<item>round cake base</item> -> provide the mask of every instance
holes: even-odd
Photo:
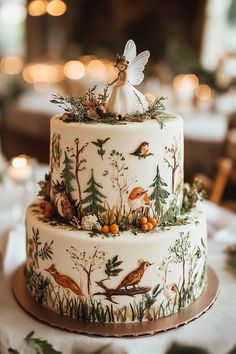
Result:
[[[147,335],[151,335],[177,328],[190,322],[196,319],[206,312],[213,304],[216,299],[218,294],[219,284],[218,279],[214,271],[208,266],[208,285],[203,295],[196,301],[176,314],[168,317],[164,317],[154,321],[130,323],[106,323],[84,322],[74,319],[66,317],[63,317],[43,307],[33,299],[26,286],[24,274],[24,269],[25,265],[23,264],[14,273],[12,281],[13,293],[19,305],[29,314],[41,321],[55,327],[65,330],[82,334],[110,337],[127,337]]]

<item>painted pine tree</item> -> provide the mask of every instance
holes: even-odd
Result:
[[[87,205],[83,208],[83,212],[97,215],[100,212],[104,212],[105,208],[102,206],[103,200],[105,197],[100,190],[101,189],[103,188],[101,184],[95,181],[93,169],[91,169],[91,176],[87,184],[88,188],[83,192],[88,194],[81,202],[82,205]]]
[[[74,173],[73,172],[73,160],[68,156],[66,151],[65,150],[65,155],[63,163],[64,164],[64,168],[61,173],[61,177],[63,180],[66,188],[66,192],[70,194],[74,191],[75,191],[74,187],[73,187],[71,182],[76,178]]]
[[[154,203],[154,207],[156,214],[160,217],[162,214],[163,205],[166,204],[166,199],[168,198],[169,194],[169,192],[164,188],[168,186],[167,185],[164,181],[162,177],[160,176],[159,165],[157,165],[157,170],[156,175],[154,179],[152,184],[149,186],[153,188],[153,192],[151,193],[150,198]]]

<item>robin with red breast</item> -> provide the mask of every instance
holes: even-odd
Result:
[[[148,191],[149,190],[144,190],[144,188],[140,187],[135,187],[131,192],[129,195],[128,199],[128,203],[130,207],[131,211],[140,210],[149,206],[150,206],[150,200],[147,193]]]

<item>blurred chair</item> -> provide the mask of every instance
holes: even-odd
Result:
[[[215,179],[213,180],[211,189],[209,195],[209,200],[213,202],[218,205],[223,203],[222,199],[223,197],[224,192],[230,177],[232,170],[233,166],[233,162],[231,158],[221,158],[217,163],[217,171]]]
[[[232,170],[233,166],[233,162],[231,158],[226,157],[218,160],[216,165],[217,165],[215,174],[215,178],[211,179],[205,175],[201,174],[197,174],[196,177],[202,181],[204,189],[206,189],[208,195],[208,199],[214,203],[220,205],[224,205],[223,199],[223,195],[229,180]]]

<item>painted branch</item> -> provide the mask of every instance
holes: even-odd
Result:
[[[113,303],[118,304],[112,298],[112,296],[128,296],[132,297],[138,294],[144,294],[150,291],[151,289],[151,287],[134,287],[127,289],[123,288],[119,289],[108,288],[100,281],[101,282],[96,282],[101,288],[105,290],[104,292],[97,292],[92,295],[103,295],[107,298],[106,299]]]

